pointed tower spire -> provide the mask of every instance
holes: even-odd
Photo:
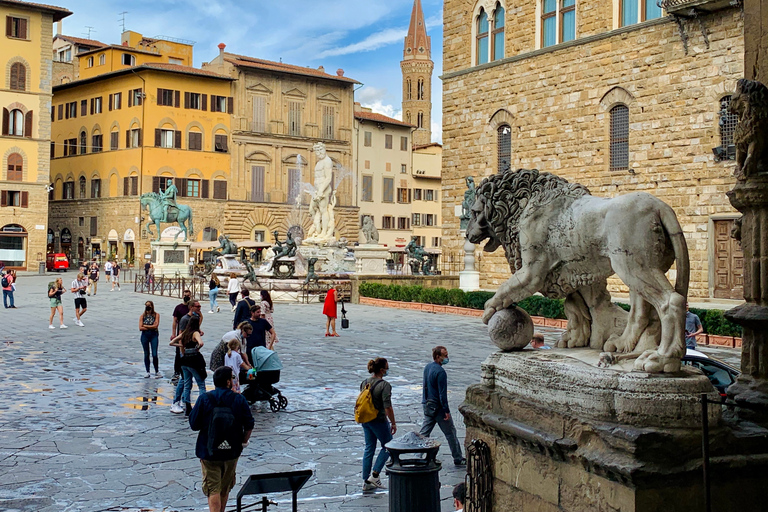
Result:
[[[421,0],[414,0],[408,33],[404,41],[404,51],[401,66],[403,77],[403,98],[402,103],[403,121],[417,127],[413,134],[413,145],[423,145],[431,143],[431,81],[434,64],[431,58],[431,39],[427,34]]]
[[[408,34],[405,39],[403,60],[423,58],[431,59],[431,38],[427,35],[423,12],[421,4],[421,0],[415,0],[413,6]]]

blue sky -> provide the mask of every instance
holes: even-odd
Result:
[[[225,0],[135,0],[131,2],[111,0],[51,0],[53,4],[67,8],[75,14],[64,19],[63,34],[81,37],[87,37],[88,26],[93,27],[91,38],[107,43],[119,43],[121,30],[120,13],[126,10],[125,27],[149,37],[161,35],[195,41],[195,67],[213,58],[218,54],[217,46],[221,41],[227,45],[226,51],[298,65],[317,67],[323,65],[329,74],[342,67],[347,75],[365,84],[356,93],[356,100],[380,113],[401,118],[401,73],[399,63],[402,57],[403,41],[409,23],[413,0],[249,0],[245,1]],[[433,140],[441,141],[441,82],[438,77],[442,70],[442,0],[422,0],[428,33],[432,39],[432,57],[435,63],[432,97]]]

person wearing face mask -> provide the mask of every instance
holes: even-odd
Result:
[[[378,488],[385,489],[380,478],[380,473],[389,457],[388,451],[384,448],[385,444],[392,440],[392,436],[396,433],[397,428],[391,401],[391,385],[382,379],[388,374],[389,367],[387,359],[379,357],[368,362],[367,368],[371,376],[363,381],[360,386],[361,392],[368,384],[373,404],[378,412],[377,418],[361,424],[364,430],[365,446],[363,458],[363,491],[372,491]],[[377,441],[381,443],[381,449],[374,464],[374,457]]]
[[[429,437],[436,423],[445,436],[450,448],[455,466],[462,466],[466,464],[466,460],[462,454],[462,449],[457,437],[456,429],[451,416],[447,398],[447,375],[443,366],[449,363],[448,350],[443,346],[436,346],[432,351],[433,361],[425,367],[423,375],[423,397],[422,401],[424,412],[424,418],[420,434]]]
[[[189,313],[189,303],[191,299],[191,291],[186,288],[183,292],[183,302],[177,305],[173,311],[172,332],[170,338],[172,340],[179,335],[181,330],[179,326],[180,320]],[[175,384],[179,379],[182,371],[180,364],[180,351],[177,346],[174,361],[174,374],[171,380],[171,382]]]
[[[145,378],[150,378],[150,349],[151,347],[152,359],[155,372],[155,378],[161,378],[162,376],[159,371],[158,364],[158,346],[159,336],[158,331],[160,316],[154,309],[154,305],[152,301],[145,302],[145,309],[140,317],[139,328],[141,335],[141,341],[144,353],[144,362],[146,371]]]

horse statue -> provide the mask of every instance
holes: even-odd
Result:
[[[147,223],[146,227],[147,231],[150,235],[154,235],[151,229],[151,224],[154,224],[157,229],[157,236],[156,240],[160,241],[161,226],[164,216],[164,205],[162,199],[158,193],[154,192],[141,194],[140,198],[141,210],[148,208],[150,220]],[[178,222],[181,230],[174,238],[174,242],[179,235],[182,231],[188,241],[194,233],[192,222],[192,213],[191,208],[187,205],[176,204],[175,202],[168,206],[166,221],[170,223]],[[187,230],[187,221],[189,221],[189,230]]]

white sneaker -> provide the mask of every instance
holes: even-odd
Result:
[[[236,310],[236,306],[233,306],[232,308],[232,312],[234,312]]]
[[[150,373],[146,373],[144,377],[145,379],[150,378]]]
[[[377,488],[383,489],[387,488],[382,484],[380,477],[373,478],[375,477],[371,476],[370,476],[367,481],[374,485]]]
[[[66,325],[62,324],[60,325],[60,329],[64,329],[69,328]]]
[[[73,320],[76,324],[78,321],[77,317],[74,317]]]
[[[81,326],[79,327],[84,327],[84,323],[83,325],[82,321],[78,320],[77,322],[76,320],[76,325]]]
[[[55,329],[55,327],[51,324],[50,326],[49,324],[49,329]]]
[[[364,481],[362,489],[364,491],[371,491],[376,489],[377,488],[376,485],[367,480],[365,481]]]
[[[215,311],[211,310],[207,313],[212,314],[214,314],[214,312]]]
[[[170,412],[176,414],[180,414],[185,411],[182,407],[180,402],[174,402],[170,408]]]
[[[157,379],[161,379],[163,377],[161,373],[160,372],[156,372],[155,374],[155,378]]]

